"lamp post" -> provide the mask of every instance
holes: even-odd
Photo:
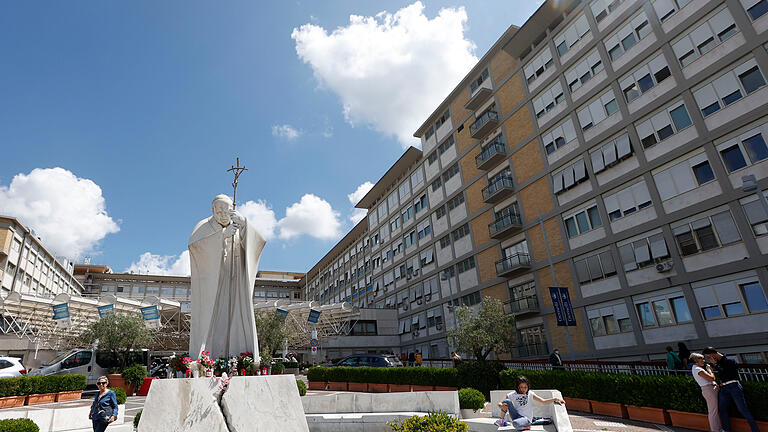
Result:
[[[448,282],[450,299],[449,300],[449,309],[452,313],[454,325],[455,328],[457,325],[455,306],[452,299],[453,295],[451,280],[448,270],[444,270],[441,274],[440,280]]]
[[[742,192],[756,192],[758,196],[758,200],[761,202],[766,218],[768,218],[768,202],[757,182],[755,175],[746,175],[742,177]]]

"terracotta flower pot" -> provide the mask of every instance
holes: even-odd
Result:
[[[367,386],[367,390],[368,392],[377,393],[386,393],[388,390],[388,384],[368,383]]]
[[[126,395],[129,396],[133,395],[134,391],[134,387],[132,383],[130,384],[126,383],[125,379],[119,374],[111,374],[107,376],[109,381],[109,387],[119,387],[126,391]]]
[[[457,388],[455,387],[436,386],[435,386],[434,390],[437,391],[457,391]]]
[[[608,402],[590,401],[593,413],[606,415],[616,417],[623,418],[627,418],[628,416],[626,407],[622,404],[618,403]]]
[[[751,432],[750,426],[745,419],[741,418],[730,418],[731,426],[731,432]],[[768,431],[768,421],[756,421],[757,424],[760,431]]]
[[[10,396],[8,397],[4,397],[0,398],[0,409],[5,408],[9,408],[20,407],[25,404],[26,396]]]
[[[347,391],[348,389],[348,383],[346,382],[328,382],[328,389],[330,390],[343,391]]]
[[[393,384],[388,384],[388,391],[391,392],[410,392],[411,390],[411,386],[409,385]]]
[[[55,402],[57,393],[46,393],[44,394],[34,394],[26,396],[26,405],[35,405],[40,404],[51,403]]]
[[[627,412],[630,419],[637,420],[666,425],[670,424],[670,420],[669,416],[665,410],[660,408],[645,407],[641,407],[630,405],[626,405]]]
[[[410,387],[412,388],[411,392],[418,392],[433,391],[434,387],[433,386],[413,385]]]
[[[705,414],[685,412],[673,410],[667,410],[671,420],[671,424],[674,426],[697,430],[707,431],[710,429],[707,415]]]
[[[367,383],[363,383],[349,382],[348,385],[348,391],[362,392],[366,392],[368,389],[368,385]]]
[[[582,412],[591,413],[592,411],[591,407],[590,400],[587,399],[577,398],[564,397],[565,405],[568,411],[578,411]]]
[[[77,400],[81,399],[82,393],[82,389],[77,391],[65,391],[57,393],[55,401],[58,402]]]
[[[310,381],[309,384],[309,389],[312,390],[326,390],[327,386],[327,382],[314,382]]]

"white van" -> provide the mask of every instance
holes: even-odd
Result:
[[[92,349],[74,349],[60,355],[48,362],[44,362],[41,368],[36,370],[30,371],[29,375],[81,374],[86,376],[87,384],[88,387],[95,387],[96,381],[100,376],[107,375],[109,369],[115,368],[120,366],[120,362],[113,353],[106,351],[95,351]],[[148,350],[132,351],[128,364],[141,364],[147,367],[149,363],[150,353]]]

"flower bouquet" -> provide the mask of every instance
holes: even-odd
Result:
[[[226,358],[222,356],[220,356],[214,363],[214,373],[218,376],[219,376],[223,373],[229,371],[228,362]]]
[[[240,353],[240,355],[237,364],[237,369],[242,371],[246,371],[246,373],[251,373],[255,365],[253,358],[253,353],[249,352]]]
[[[202,373],[204,370],[205,376],[209,377],[213,376],[213,372],[214,362],[210,357],[210,351],[206,350],[207,351],[202,352],[200,356],[197,361]]]

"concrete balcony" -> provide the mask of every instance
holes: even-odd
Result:
[[[498,277],[510,276],[514,274],[530,270],[531,266],[529,254],[523,253],[518,253],[505,258],[500,261],[496,262],[496,272]]]
[[[487,187],[482,190],[483,198],[484,202],[489,203],[497,203],[505,199],[514,194],[514,186],[512,178],[506,175],[502,175],[491,180],[491,182]]]
[[[542,343],[538,344],[522,345],[516,347],[515,350],[517,354],[517,357],[545,357],[549,355],[548,347],[546,343]]]
[[[511,213],[494,220],[489,226],[489,233],[491,238],[500,239],[517,232],[521,229],[522,225],[521,215],[515,213]]]
[[[495,166],[507,157],[507,152],[506,147],[502,140],[501,135],[491,143],[491,144],[484,148],[478,156],[476,156],[476,165],[478,169],[487,170]]]
[[[479,117],[476,120],[470,127],[470,134],[472,138],[480,139],[486,136],[491,131],[499,126],[498,112],[490,110],[484,113]]]
[[[535,295],[509,300],[508,302],[510,313],[514,315],[519,316],[527,314],[534,314],[539,312],[539,305],[537,297]]]
[[[490,81],[490,79],[486,79],[480,86],[476,88],[471,92],[470,97],[464,107],[470,110],[474,111],[481,107],[490,97],[493,93],[492,87]]]

